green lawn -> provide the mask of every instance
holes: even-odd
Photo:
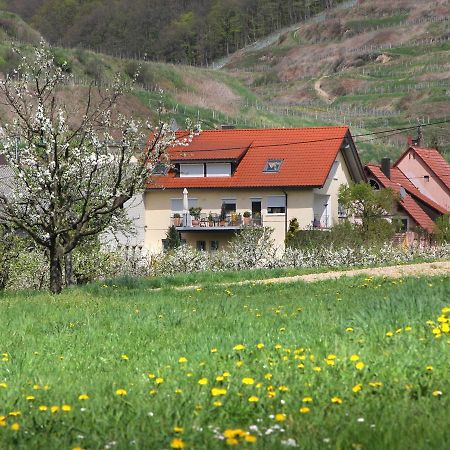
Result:
[[[144,282],[86,286],[55,297],[42,293],[0,295],[0,449],[160,449],[179,448],[214,449],[228,448],[281,449],[294,442],[302,449],[441,449],[450,438],[450,407],[449,338],[442,308],[450,306],[450,277],[394,280],[357,278],[311,284],[216,286],[212,276],[202,289],[182,291],[168,287],[156,291]]]

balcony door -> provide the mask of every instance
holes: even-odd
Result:
[[[253,222],[253,223],[257,225],[261,225],[262,204],[262,200],[260,199],[252,199],[251,202],[251,211]]]

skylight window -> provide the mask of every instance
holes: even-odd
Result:
[[[279,159],[277,160],[269,160],[267,161],[265,166],[263,172],[272,173],[280,172],[279,171],[283,162],[283,160]]]

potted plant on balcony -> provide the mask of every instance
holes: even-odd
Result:
[[[210,210],[208,217],[208,223],[209,227],[213,227],[214,225],[214,218],[211,211]]]
[[[188,209],[190,214],[193,218],[192,223],[193,226],[198,226],[200,222],[200,216],[202,208],[200,207],[192,207]]]
[[[220,226],[225,226],[226,222],[226,218],[227,214],[225,206],[225,204],[222,204],[221,209],[221,211],[219,217],[219,222]]]
[[[244,225],[250,225],[251,223],[251,212],[249,211],[245,211],[243,214],[243,221]]]
[[[173,224],[176,228],[177,227],[181,226],[181,215],[178,213],[174,213],[173,216]]]

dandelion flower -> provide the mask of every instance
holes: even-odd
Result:
[[[305,406],[303,408],[302,406],[299,410],[299,411],[301,414],[305,414],[310,412],[310,408]]]
[[[214,401],[213,404],[213,406],[218,407],[222,406],[222,402],[220,401]]]
[[[266,346],[262,343],[259,343],[255,346],[259,349],[262,349]]]
[[[286,419],[286,414],[282,413],[279,413],[275,414],[275,420],[279,422],[285,421]]]
[[[253,385],[255,381],[254,379],[250,377],[247,377],[242,379],[242,383],[246,385]]]
[[[206,378],[202,378],[198,380],[198,384],[203,385],[209,384],[208,383],[208,379]]]
[[[354,362],[359,360],[360,358],[357,354],[353,354],[352,356],[351,354],[350,361]]]
[[[211,394],[213,397],[226,395],[227,391],[227,389],[218,387],[215,387],[211,389]]]
[[[48,410],[48,407],[45,405],[41,405],[38,407],[39,411],[43,411],[43,412]]]
[[[273,375],[270,373],[266,373],[264,376],[264,378],[268,380],[272,379]]]
[[[253,443],[257,441],[257,437],[254,435],[249,434],[245,436],[244,439],[246,442]]]
[[[163,382],[164,384],[164,378],[160,377],[159,377],[155,379],[155,383],[158,385],[162,384]]]
[[[128,355],[124,354],[122,354],[121,357],[122,360],[128,361],[129,359]]]
[[[178,361],[180,364],[185,363],[188,361],[186,357],[180,357]]]
[[[258,402],[259,400],[260,399],[256,396],[250,396],[248,399],[249,402],[254,403]]]
[[[183,433],[184,429],[184,428],[176,426],[173,429],[174,432],[177,433]]]
[[[334,404],[339,404],[339,405],[343,403],[343,401],[340,397],[336,396],[335,396],[331,398],[331,402]]]
[[[313,400],[314,399],[310,396],[305,396],[302,401],[304,403],[311,403]]]
[[[66,404],[64,404],[63,406],[62,404],[61,410],[65,412],[70,412],[71,410],[72,409],[70,405]]]
[[[80,394],[78,398],[80,401],[84,401],[89,399],[89,395],[85,394]]]
[[[361,361],[359,362],[355,365],[355,366],[357,370],[362,370],[365,366],[365,364]]]
[[[439,397],[443,395],[443,392],[439,390],[436,390],[432,392],[432,395],[435,397]]]
[[[56,405],[52,405],[50,409],[52,413],[55,413],[59,411],[59,406]]]
[[[11,430],[16,431],[20,430],[20,426],[21,427],[19,423],[15,422],[11,424]]]
[[[27,395],[29,396],[26,396],[26,400],[31,401],[35,400],[35,397],[31,395]]]
[[[352,387],[352,392],[356,393],[361,391],[363,386],[361,383],[359,383]]]
[[[354,331],[352,327],[348,327],[344,330],[347,332],[353,332]]]
[[[213,348],[209,351],[212,353],[217,353],[218,351],[218,349],[217,348]]]
[[[184,441],[180,438],[173,438],[170,445],[172,449],[182,449],[186,446],[185,445]]]
[[[236,351],[240,351],[245,349],[246,348],[245,345],[241,344],[238,344],[236,345],[232,348]]]
[[[0,388],[5,388],[5,390],[8,386],[7,383],[0,383]]]
[[[386,333],[386,337],[391,337],[395,334],[391,331],[387,332]]]
[[[239,442],[236,438],[232,437],[226,439],[226,443],[229,445],[237,445]]]
[[[125,389],[121,388],[120,388],[116,390],[116,395],[121,396],[125,396],[127,395],[127,391]]]

